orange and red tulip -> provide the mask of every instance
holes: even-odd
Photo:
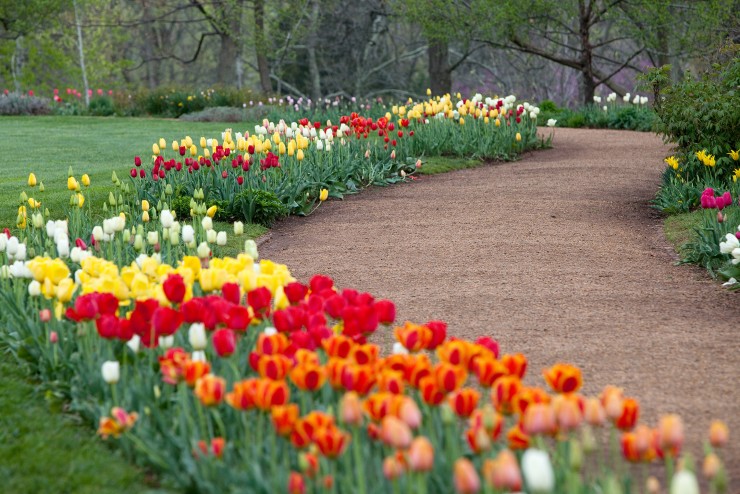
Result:
[[[423,378],[432,374],[433,368],[428,356],[424,354],[419,354],[417,355],[409,356],[407,365],[404,376],[405,380],[413,387],[420,388],[420,383]]]
[[[417,352],[427,348],[433,337],[432,331],[426,326],[419,325],[406,322],[403,327],[396,327],[394,333],[397,340],[410,352]]]
[[[285,355],[280,354],[266,355],[268,354],[259,356],[257,371],[261,377],[277,381],[283,379],[287,376],[293,365],[293,361]]]
[[[544,370],[543,374],[548,385],[557,393],[569,393],[578,391],[582,385],[582,374],[580,369],[570,364],[557,364]]]
[[[440,361],[463,367],[467,369],[469,362],[473,355],[472,343],[464,340],[450,340],[437,347],[436,352]]]
[[[419,387],[424,402],[433,406],[439,405],[444,400],[446,393],[439,388],[436,378],[432,375],[428,375],[421,379]]]
[[[465,432],[465,437],[471,450],[474,454],[478,454],[482,452],[487,451],[491,448],[491,441],[486,431],[481,427],[470,427]]]
[[[505,415],[511,415],[514,411],[514,400],[522,387],[520,379],[513,375],[502,377],[496,381],[491,391],[491,396],[493,404],[497,411]]]
[[[254,398],[255,405],[263,411],[268,411],[274,406],[284,405],[289,402],[290,394],[289,387],[285,381],[275,381],[268,379],[260,379],[257,383]]]
[[[523,416],[527,408],[530,404],[545,403],[545,404],[550,403],[551,399],[550,396],[544,389],[537,387],[522,387],[513,399],[513,411],[521,416]]]
[[[370,343],[361,345],[355,344],[350,351],[348,357],[349,359],[354,361],[357,365],[372,365],[377,361],[379,353],[379,347],[376,345]]]
[[[318,447],[320,452],[326,457],[332,459],[337,457],[342,454],[350,440],[350,436],[340,430],[336,426],[332,425],[317,429],[314,433],[314,442]]]
[[[468,422],[470,428],[475,428],[480,427],[484,428],[492,441],[496,441],[502,432],[503,422],[503,417],[493,409],[492,405],[486,405],[484,408],[475,410],[471,415]]]
[[[310,363],[294,367],[290,373],[290,379],[300,390],[314,392],[321,388],[324,384],[326,380],[326,371],[323,367]]]
[[[714,447],[722,447],[726,445],[728,441],[729,437],[729,428],[723,421],[719,420],[715,420],[710,424],[709,437],[710,444]]]
[[[131,429],[134,425],[138,418],[138,414],[136,412],[128,413],[123,408],[115,407],[111,409],[111,417],[101,417],[99,424],[98,433],[104,440],[111,436],[118,438],[121,434]]]
[[[638,421],[639,415],[639,403],[633,398],[625,398],[622,403],[622,409],[621,413],[615,422],[616,427],[624,431],[632,429]]]
[[[299,408],[297,404],[287,404],[273,407],[270,411],[273,425],[277,434],[283,436],[289,436],[292,432],[299,417]]]
[[[530,438],[523,430],[520,424],[518,423],[510,429],[507,433],[508,447],[513,450],[519,450],[528,449],[530,442]]]
[[[679,455],[684,441],[684,431],[682,419],[678,415],[671,414],[660,417],[658,428],[659,445],[663,453],[675,458]]]
[[[232,392],[228,393],[226,396],[226,400],[229,405],[238,410],[248,410],[255,407],[255,397],[258,381],[255,377],[234,383]]]
[[[480,479],[476,470],[471,461],[465,458],[460,458],[455,461],[453,468],[453,481],[457,494],[475,494],[479,492],[480,488]]]
[[[443,362],[434,367],[434,374],[437,380],[437,385],[443,392],[448,393],[452,392],[460,388],[464,383],[467,378],[467,372],[465,368]]]
[[[322,340],[322,346],[329,357],[335,358],[346,359],[348,358],[354,344],[352,339],[343,335],[335,335]]]
[[[326,372],[330,385],[335,389],[343,389],[342,378],[345,366],[350,365],[350,361],[345,359],[331,357],[328,361],[325,367]]]
[[[358,394],[363,395],[367,394],[376,383],[376,377],[372,366],[368,365],[359,365],[350,363],[344,367],[342,374],[342,384],[345,389],[349,391],[356,391]]]
[[[184,365],[184,379],[188,386],[193,387],[200,378],[206,375],[210,372],[211,368],[210,364],[208,362],[187,360]]]
[[[379,373],[377,385],[379,391],[384,392],[389,392],[395,394],[403,394],[404,390],[404,385],[403,374],[400,372],[390,370],[386,370]]]
[[[402,396],[396,395],[386,392],[377,392],[368,396],[363,405],[363,408],[370,418],[375,421],[379,422],[387,415],[397,415],[403,400]]]
[[[255,349],[255,352],[260,355],[272,355],[284,353],[290,345],[290,341],[286,335],[282,333],[277,333],[269,335],[261,332],[258,337]]]
[[[288,494],[304,494],[306,490],[305,486],[305,482],[303,477],[300,473],[292,471],[289,476],[288,481]]]
[[[472,364],[473,371],[478,378],[481,385],[487,387],[492,386],[495,382],[499,378],[509,374],[508,369],[501,361],[488,357],[477,357]]]
[[[501,359],[502,363],[506,366],[508,370],[510,375],[516,376],[522,380],[526,372],[527,366],[527,360],[525,356],[521,353],[511,354],[503,355]]]
[[[204,406],[213,406],[219,404],[224,398],[226,383],[225,379],[216,376],[211,374],[207,374],[199,379],[196,383],[194,392]]]
[[[480,393],[474,389],[468,388],[462,388],[452,394],[449,398],[449,402],[450,406],[457,415],[463,418],[468,418],[476,408],[480,397]]]

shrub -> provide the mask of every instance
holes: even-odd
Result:
[[[0,115],[10,116],[25,115],[45,115],[51,113],[50,100],[46,98],[31,96],[15,93],[8,93],[10,94],[0,96]]]
[[[255,223],[260,224],[266,227],[270,227],[278,219],[289,214],[289,210],[280,200],[276,194],[270,191],[260,190],[245,190],[237,195],[230,207],[233,215],[249,223]]]
[[[735,50],[735,56],[723,64],[716,64],[698,80],[691,79],[689,74],[681,83],[669,85],[665,73],[668,67],[651,71],[644,79],[654,87],[658,96],[656,108],[659,119],[658,131],[664,135],[664,141],[677,144],[685,154],[700,149],[706,149],[712,154],[725,154],[728,148],[737,149],[740,144],[740,114],[737,110],[740,106],[740,93],[737,88],[740,83],[740,58]]]
[[[246,121],[246,110],[241,108],[219,106],[205,109],[200,111],[181,115],[179,119],[189,122],[225,122],[236,123]]]
[[[97,116],[110,116],[116,114],[113,100],[109,97],[105,96],[101,96],[99,97],[95,97],[91,99],[89,104],[88,111],[90,115]]]

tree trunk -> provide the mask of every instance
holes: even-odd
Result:
[[[591,9],[592,5],[590,0],[588,6],[584,5],[584,0],[579,0],[579,29],[581,49],[581,57],[580,61],[582,77],[582,84],[583,100],[585,105],[592,105],[596,87],[593,71],[593,48],[590,42],[590,33]]]
[[[317,105],[322,94],[321,87],[321,81],[316,52],[316,45],[319,39],[318,32],[318,27],[320,7],[318,0],[312,1],[311,20],[311,28],[313,32],[308,45],[307,55],[308,55],[309,76],[311,81],[311,96],[315,105]]]
[[[272,90],[272,84],[270,76],[270,71],[268,61],[266,56],[267,48],[267,44],[265,40],[264,23],[264,0],[254,0],[255,31],[255,47],[258,69],[260,80],[260,86],[263,93],[270,93]]]
[[[451,76],[451,71],[449,67],[449,55],[448,44],[446,41],[434,40],[430,40],[428,47],[429,62],[428,67],[430,82],[430,88],[434,95],[443,95],[451,92],[451,87],[452,83]]]
[[[83,79],[85,99],[86,106],[89,106],[90,102],[90,93],[84,56],[84,50],[81,23],[78,13],[77,4],[75,0],[73,0],[73,4],[76,28],[77,30],[79,61]]]
[[[239,51],[236,43],[233,37],[228,33],[221,33],[220,36],[221,45],[219,53],[217,71],[216,69],[217,83],[224,85],[235,85],[235,72],[236,60],[239,55]]]

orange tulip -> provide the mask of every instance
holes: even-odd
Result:
[[[455,461],[453,469],[453,481],[457,494],[476,494],[480,489],[480,479],[474,465],[467,458],[460,458]]]
[[[516,376],[522,380],[526,372],[527,366],[527,359],[523,354],[519,353],[518,354],[508,355],[504,355],[501,359],[502,363],[506,366],[508,370],[510,375]]]
[[[470,360],[473,355],[472,348],[471,349],[472,344],[464,340],[450,340],[437,347],[436,351],[438,357],[442,362],[446,362],[450,364],[467,368]]]
[[[111,411],[111,417],[104,417],[100,418],[99,427],[97,432],[104,440],[111,436],[118,438],[121,434],[131,429],[134,425],[138,418],[138,414],[135,412],[129,413],[119,407],[114,407]]]
[[[721,447],[725,446],[728,442],[729,436],[729,430],[727,425],[723,421],[715,420],[710,424],[709,437],[710,444],[714,447]]]
[[[603,426],[606,421],[606,412],[600,401],[595,398],[588,398],[585,403],[584,416],[587,423],[593,426]]]
[[[329,357],[336,358],[347,359],[354,344],[352,339],[343,335],[335,335],[322,340],[322,346]]]
[[[488,434],[491,440],[493,441],[497,440],[501,433],[503,425],[503,417],[494,410],[491,405],[487,405],[482,409],[476,409],[471,415],[468,422],[470,427],[473,428],[482,427]]]
[[[420,388],[420,383],[423,378],[432,374],[433,368],[428,356],[424,354],[409,356],[409,361],[404,374],[405,379],[412,387]]]
[[[234,383],[232,392],[226,395],[226,400],[229,405],[238,410],[246,411],[255,407],[254,395],[256,394],[258,379],[252,378]]]
[[[314,441],[314,433],[319,429],[334,426],[334,418],[330,415],[317,411],[313,411],[297,421],[291,436],[291,441],[295,447],[302,448]]]
[[[210,454],[217,458],[221,459],[223,456],[225,445],[225,439],[221,437],[217,437],[212,439],[210,445],[209,445],[203,440],[198,441],[197,446],[201,453],[206,456]]]
[[[530,438],[522,429],[521,425],[518,422],[515,426],[510,429],[507,433],[508,447],[513,450],[517,450],[518,449],[522,450],[528,448],[530,443]]]
[[[363,405],[364,410],[372,420],[380,422],[386,415],[393,415],[398,416],[398,412],[404,397],[385,392],[378,392],[368,396]]]
[[[379,349],[378,345],[368,344],[361,345],[357,344],[352,347],[349,353],[348,358],[352,360],[359,365],[372,365],[377,361],[379,353]]]
[[[204,406],[211,406],[219,404],[224,398],[226,383],[225,379],[215,376],[211,374],[207,374],[196,381],[195,389],[194,392]]]
[[[433,406],[439,405],[445,399],[445,393],[439,387],[437,381],[434,376],[428,375],[421,379],[419,387],[424,402]]]
[[[298,388],[304,391],[309,391],[313,392],[318,390],[322,387],[326,380],[326,371],[323,367],[310,363],[306,363],[308,364],[296,366],[290,373],[290,379]]]
[[[358,394],[354,392],[348,392],[342,396],[339,408],[339,416],[342,423],[353,426],[358,426],[362,424],[363,417],[362,416],[362,404]]]
[[[481,452],[488,451],[491,447],[491,441],[485,430],[481,427],[470,427],[465,432],[465,437],[471,450],[475,454],[480,454]]]
[[[624,431],[632,429],[637,422],[639,415],[639,403],[633,398],[626,398],[622,403],[622,409],[621,413],[614,423],[620,429]]]
[[[485,460],[482,470],[484,480],[487,484],[495,489],[507,492],[517,492],[521,490],[522,486],[522,478],[518,463],[513,453],[507,449],[503,449],[495,459],[489,459]]]
[[[514,399],[522,387],[520,379],[513,375],[505,376],[497,380],[491,390],[491,396],[493,404],[497,411],[505,415],[511,415],[514,411]]]
[[[386,479],[393,481],[403,475],[404,471],[404,467],[403,463],[398,460],[395,456],[389,456],[384,459],[383,464],[383,473]]]
[[[675,458],[679,455],[684,441],[684,432],[683,423],[679,415],[670,414],[661,417],[659,421],[658,430],[659,445],[663,452]]]
[[[376,383],[376,377],[371,365],[359,365],[350,363],[344,367],[342,374],[342,386],[349,391],[356,391],[358,394],[363,395],[367,394]]]
[[[583,421],[583,413],[580,406],[582,402],[576,394],[559,394],[554,398],[552,403],[557,420],[557,424],[560,429],[565,432],[577,429]]]
[[[210,364],[208,362],[187,360],[184,365],[184,379],[188,386],[193,387],[200,378],[206,375],[210,372],[211,368]]]
[[[434,466],[434,448],[429,439],[423,436],[418,436],[412,440],[407,453],[407,461],[410,470],[416,472],[427,472],[432,470]]]
[[[632,432],[625,432],[622,434],[621,441],[622,452],[625,459],[631,462],[649,462],[656,458],[657,452],[654,446],[654,434],[652,429],[644,425],[640,425]]]
[[[167,350],[164,356],[159,357],[160,370],[163,377],[163,381],[169,384],[176,385],[184,379],[185,365],[189,359],[188,354],[181,348],[172,348]]]
[[[394,354],[378,360],[377,367],[379,372],[386,371],[400,372],[403,375],[405,375],[407,367],[412,364],[416,356],[404,354]]]
[[[622,389],[609,385],[605,387],[600,396],[601,403],[605,410],[607,417],[613,421],[615,421],[621,416],[623,409],[624,394]]]
[[[304,494],[306,489],[305,488],[305,482],[303,476],[297,472],[291,471],[288,480],[288,494]]]
[[[404,326],[395,328],[394,333],[396,338],[405,348],[411,352],[417,352],[427,348],[433,337],[432,331],[427,327],[406,322]]]
[[[404,384],[403,375],[401,372],[391,371],[383,371],[379,373],[377,385],[379,391],[388,392],[395,394],[403,394],[404,390]]]
[[[555,433],[557,429],[557,422],[554,408],[550,404],[536,403],[528,406],[521,422],[523,431],[528,435],[549,434]]]
[[[263,411],[268,411],[275,406],[285,405],[289,401],[290,393],[287,383],[284,381],[275,381],[268,379],[260,379],[257,384],[254,396],[255,405]]]
[[[309,365],[313,365],[317,366],[321,365],[320,359],[318,355],[314,352],[306,349],[300,348],[295,353],[293,357],[295,362],[295,366]]]
[[[342,378],[345,367],[351,363],[348,360],[339,358],[331,357],[328,361],[325,367],[326,372],[330,385],[335,389],[340,389],[343,387],[342,382]]]
[[[294,428],[299,416],[299,408],[297,404],[287,404],[273,407],[270,411],[273,425],[278,435],[285,436],[289,436]]]
[[[474,360],[472,365],[473,371],[478,378],[481,385],[487,387],[492,386],[496,380],[508,374],[508,368],[501,362],[493,358],[479,357]]]
[[[550,395],[543,389],[538,387],[522,387],[516,394],[513,400],[513,410],[521,416],[523,416],[528,406],[532,404],[543,403],[550,403],[551,399]]]
[[[702,472],[704,476],[711,480],[715,478],[722,468],[722,464],[720,458],[714,453],[709,453],[705,458],[702,465]]]
[[[277,333],[270,335],[261,332],[258,337],[255,349],[255,353],[262,355],[272,355],[284,353],[290,345],[290,342],[286,335],[282,333]]]
[[[397,413],[398,417],[412,429],[416,429],[421,425],[423,417],[415,400],[407,396],[403,396],[401,399],[401,403]]]
[[[350,440],[350,436],[340,430],[336,426],[332,425],[317,429],[314,433],[314,442],[318,447],[320,452],[326,457],[332,459],[337,457],[342,454]]]
[[[463,388],[450,395],[449,399],[450,405],[457,415],[463,418],[468,418],[473,412],[477,406],[480,396],[479,392],[470,388]]]
[[[411,429],[408,425],[395,416],[387,415],[382,420],[380,434],[380,438],[385,444],[397,449],[405,449],[409,447],[413,438]]]
[[[257,371],[261,377],[278,381],[283,379],[287,376],[293,365],[293,360],[282,354],[275,354],[273,355],[261,355],[259,358]]]
[[[447,393],[453,392],[463,385],[467,377],[467,371],[462,367],[443,362],[434,367],[434,374],[437,380],[437,384],[440,390]]]
[[[569,364],[557,364],[547,369],[543,370],[543,374],[548,385],[557,393],[569,393],[578,391],[582,385],[582,375],[580,369]]]

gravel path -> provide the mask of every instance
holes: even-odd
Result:
[[[648,205],[658,187],[663,158],[670,152],[654,134],[618,131],[555,129],[554,149],[533,153],[518,162],[492,165],[430,177],[405,185],[372,189],[342,201],[327,201],[312,217],[286,220],[273,229],[272,238],[261,249],[261,256],[289,265],[295,276],[304,281],[315,272],[331,275],[340,287],[352,287],[397,302],[399,321],[447,320],[452,335],[471,338],[487,334],[497,339],[505,352],[524,352],[530,360],[529,381],[545,385],[539,370],[560,361],[573,363],[583,368],[586,393],[595,393],[611,382],[640,400],[644,419],[653,424],[661,413],[678,412],[686,422],[689,446],[697,457],[711,418],[726,419],[736,440],[724,456],[737,489],[740,484],[740,376],[739,299],[718,286],[696,267],[674,265],[675,256],[662,235],[661,221]],[[378,341],[390,342],[390,334]]]

